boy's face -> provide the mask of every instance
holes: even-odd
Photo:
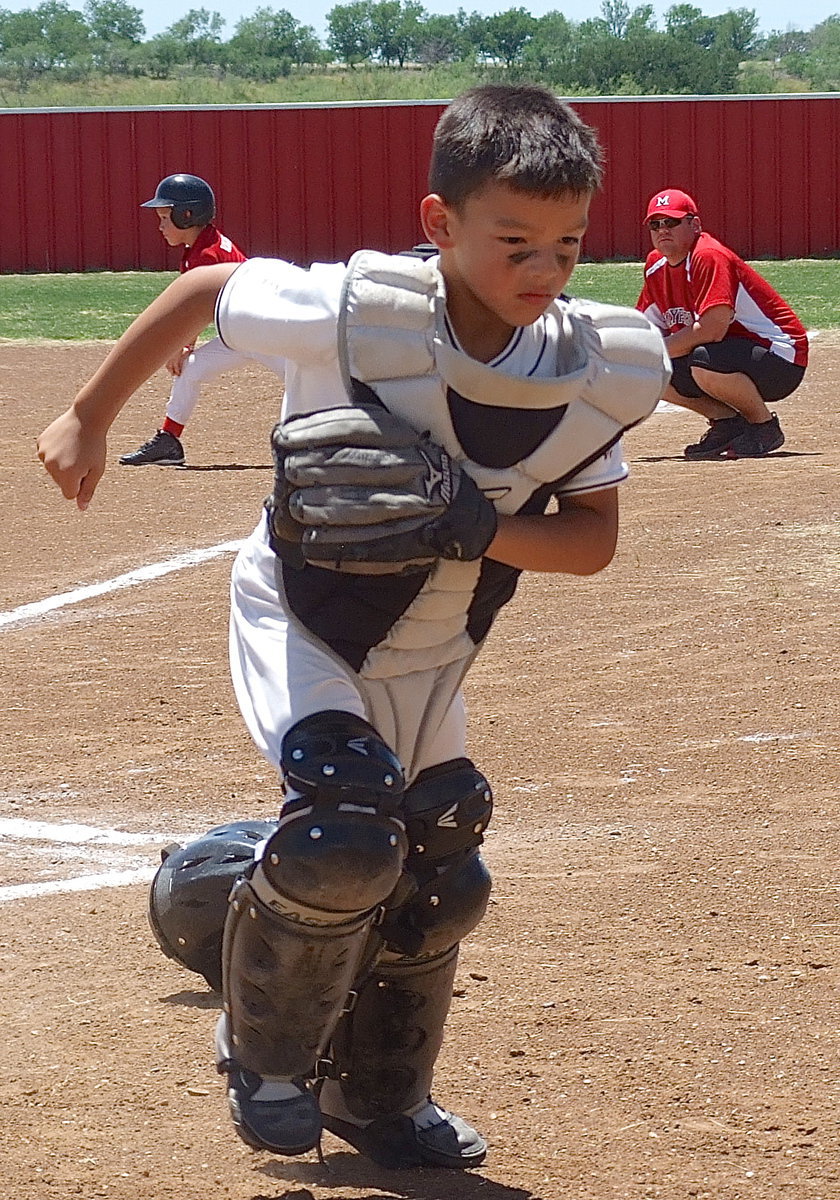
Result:
[[[447,286],[447,307],[459,336],[463,341],[461,325],[481,321],[494,327],[499,337],[509,336],[511,327],[532,324],[566,287],[579,257],[583,234],[586,230],[591,197],[590,193],[549,198],[533,195],[495,181],[469,197],[458,211],[438,196],[426,196],[420,207],[426,236],[440,248],[442,270]]]
[[[172,207],[155,208],[159,226],[159,232],[170,246],[191,245],[195,234],[195,229],[181,229],[175,226],[171,219]]]

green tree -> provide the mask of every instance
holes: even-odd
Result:
[[[483,21],[483,31],[480,43],[480,50],[486,57],[502,61],[508,69],[521,60],[526,46],[533,36],[538,22],[525,8],[513,8],[490,16]]]
[[[730,48],[741,58],[748,56],[758,43],[758,17],[754,10],[740,8],[735,10],[730,10],[714,19],[715,27],[715,46]]]
[[[426,16],[425,10],[417,0],[381,0],[370,7],[370,21],[371,43],[374,54],[386,65],[396,63],[402,68],[406,60],[416,49],[420,25]]]
[[[840,16],[832,15],[811,30],[810,45],[807,51],[796,59],[793,54],[786,57],[785,64],[795,62],[798,67],[798,72],[815,90],[837,90],[840,86]]]
[[[220,13],[202,8],[189,10],[185,15],[164,31],[163,37],[170,37],[181,43],[183,50],[183,61],[196,66],[206,66],[219,63],[222,58],[222,47],[221,34],[225,23]]]
[[[470,40],[466,32],[466,15],[463,9],[459,9],[456,14],[434,14],[425,16],[418,24],[415,45],[415,53],[418,61],[428,65],[463,61],[471,56]]]
[[[727,94],[735,91],[738,72],[738,55],[730,48],[715,48],[705,49],[687,40],[670,36],[666,33],[656,33],[647,44],[645,56],[634,64],[634,70],[642,91],[648,94]]]
[[[627,38],[643,38],[657,32],[657,28],[653,8],[650,4],[645,4],[635,8],[627,20],[626,33]]]
[[[641,92],[640,86],[633,86],[628,79],[628,46],[625,40],[611,35],[606,21],[602,18],[593,18],[579,24],[576,52],[573,64],[573,84],[590,94],[619,94],[627,90]]]
[[[794,54],[806,55],[811,45],[812,39],[811,34],[798,29],[791,28],[784,31],[772,31],[761,40],[757,48],[757,52],[778,62],[787,55]]]
[[[139,71],[155,79],[169,79],[176,68],[187,62],[187,50],[182,40],[170,32],[166,31],[157,35],[143,45],[139,63]]]
[[[91,52],[95,68],[107,74],[122,74],[136,73],[138,65],[145,58],[141,46],[145,31],[141,11],[120,0],[86,0],[84,12],[91,34]]]
[[[0,10],[0,51],[5,51],[13,47],[36,43],[41,40],[42,34],[41,22],[37,14],[31,9],[24,9],[18,12],[11,12],[7,10]]]
[[[671,36],[697,45],[707,49],[714,44],[715,38],[714,19],[705,16],[698,7],[685,3],[672,6],[665,12],[666,32]]]
[[[351,4],[335,6],[327,15],[328,31],[328,46],[339,60],[351,67],[371,58],[374,50],[370,11],[372,6],[369,0],[353,0]]]
[[[93,38],[102,43],[109,44],[117,42],[140,43],[146,32],[141,10],[130,5],[123,0],[86,0],[84,14]]]
[[[15,13],[3,12],[0,16],[0,53],[5,68],[19,78],[49,71],[59,71],[79,76],[89,69],[91,34],[82,13],[69,7],[65,0],[46,0],[34,9]]]
[[[300,23],[285,9],[258,8],[250,17],[242,18],[236,25],[234,35],[227,44],[227,64],[235,73],[247,78],[268,79],[287,73],[290,67],[322,61],[323,53],[313,28]]]
[[[547,84],[565,91],[570,90],[576,77],[575,65],[578,45],[577,25],[569,20],[559,11],[552,11],[537,20],[533,33],[523,51],[522,62],[526,71]]]
[[[630,16],[630,8],[626,0],[602,0],[601,13],[609,34],[614,37],[625,37]]]

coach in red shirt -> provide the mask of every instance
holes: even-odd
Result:
[[[668,187],[652,196],[645,216],[653,247],[645,262],[644,285],[636,306],[662,330],[673,369],[673,377],[664,399],[705,416],[710,427],[698,442],[684,448],[688,459],[763,457],[782,446],[785,439],[777,418],[766,406],[790,395],[802,381],[808,358],[808,334],[792,309],[763,277],[731,250],[702,229],[696,203],[685,191]]]

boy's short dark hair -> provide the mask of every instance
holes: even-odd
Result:
[[[546,89],[528,85],[487,84],[471,88],[452,101],[441,115],[435,130],[428,189],[456,208],[490,181],[503,182],[527,192],[547,196],[593,192],[601,185],[603,156],[595,131],[584,123],[575,111]]]

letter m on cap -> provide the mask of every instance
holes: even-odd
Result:
[[[662,207],[670,205],[670,194],[664,194],[657,197],[656,202],[657,207]]]

